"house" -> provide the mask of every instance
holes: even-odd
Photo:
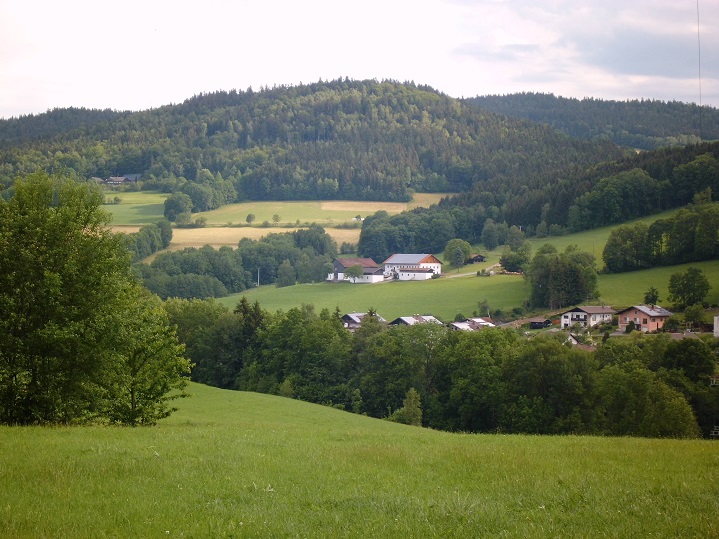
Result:
[[[362,319],[368,314],[366,313],[360,313],[357,312],[353,313],[349,313],[342,316],[341,320],[345,328],[351,331],[353,331],[361,326]],[[377,314],[375,313],[377,320],[382,323],[386,323],[386,320]]]
[[[359,284],[370,284],[384,281],[384,273],[377,263],[370,258],[336,258],[333,263],[333,271],[327,275],[327,280],[335,282],[342,281],[348,281]],[[362,276],[356,278],[352,278],[346,275],[347,268],[357,265],[361,267],[363,272]]]
[[[468,262],[473,263],[482,263],[486,261],[486,257],[484,255],[480,254],[472,254]]]
[[[460,322],[453,322],[448,325],[449,329],[464,331],[475,331],[486,328],[496,327],[494,323],[488,318],[473,317]]]
[[[383,263],[385,275],[401,280],[424,280],[431,279],[433,275],[441,275],[442,262],[432,254],[394,254]]]
[[[671,312],[659,306],[638,305],[627,308],[617,313],[619,327],[619,331],[625,332],[628,326],[633,322],[634,324],[634,329],[644,332],[656,331],[662,328],[668,317],[672,315]]]
[[[578,306],[561,314],[560,325],[563,330],[576,324],[585,328],[590,328],[605,322],[611,323],[612,318],[616,311],[610,307],[606,306]]]
[[[397,325],[411,325],[427,323],[442,324],[442,322],[433,316],[429,315],[415,315],[402,317],[397,318],[389,323],[390,326]]]
[[[530,329],[543,329],[552,326],[552,320],[547,318],[541,317],[534,317],[526,320],[527,323],[529,323]]]
[[[139,174],[128,174],[120,176],[114,176],[110,177],[103,182],[107,185],[114,185],[112,186],[125,185],[135,183],[138,181],[141,175]]]

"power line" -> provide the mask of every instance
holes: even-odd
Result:
[[[699,137],[701,142],[703,139],[703,129],[702,106],[702,95],[701,72],[701,51],[700,28],[699,0],[696,0],[697,22],[697,32],[698,54],[698,71],[699,93]]]

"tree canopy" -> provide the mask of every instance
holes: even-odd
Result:
[[[73,422],[96,418],[130,424],[151,423],[167,414],[164,394],[171,389],[182,389],[189,367],[175,336],[144,295],[131,275],[129,254],[123,238],[108,231],[108,215],[100,208],[104,197],[92,185],[38,173],[15,183],[14,196],[8,201],[0,201],[0,422],[14,424]]]

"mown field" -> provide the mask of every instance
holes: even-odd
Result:
[[[406,203],[347,201],[251,202],[230,205],[208,212],[193,214],[193,219],[201,216],[207,218],[207,226],[203,228],[177,228],[173,230],[173,240],[168,250],[173,250],[210,245],[217,248],[223,246],[236,246],[241,238],[258,239],[271,233],[287,232],[297,230],[297,221],[302,225],[316,223],[324,227],[339,246],[345,242],[357,244],[361,228],[335,228],[339,225],[351,224],[353,218],[359,215],[363,218],[379,210],[394,214],[417,207],[427,207],[439,201],[444,194],[438,193],[415,193],[413,201]],[[156,222],[163,217],[164,203],[167,194],[152,192],[118,192],[108,191],[105,198],[110,202],[116,195],[122,201],[118,204],[108,204],[103,207],[112,214],[113,231],[129,233],[136,232],[142,226]],[[257,217],[252,226],[247,226],[246,217],[251,213]],[[280,216],[280,222],[275,224],[272,217],[276,214]]]
[[[290,201],[248,202],[228,205],[211,211],[193,214],[193,218],[206,217],[208,227],[235,225],[247,225],[246,219],[248,214],[255,214],[254,226],[260,226],[265,221],[274,226],[273,215],[280,215],[279,225],[286,226],[316,222],[321,225],[330,227],[349,222],[359,214],[363,218],[380,210],[393,214],[418,207],[427,207],[439,201],[446,194],[438,193],[416,193],[412,201],[408,203],[350,201]],[[144,225],[153,223],[163,217],[164,201],[168,194],[155,192],[121,192],[107,191],[105,200],[112,201],[115,196],[120,198],[120,204],[108,204],[103,207],[113,215],[113,225]]]
[[[703,538],[719,536],[719,454],[715,442],[618,438],[454,434],[406,426],[274,396],[228,391],[192,384],[193,397],[180,401],[178,413],[152,428],[80,427],[0,427],[0,536],[7,538],[189,537],[196,538],[265,537],[359,538],[576,537],[666,537]]]
[[[328,283],[304,284],[281,288],[269,284],[217,300],[233,309],[244,294],[251,302],[258,301],[262,307],[270,311],[285,310],[303,304],[314,304],[317,309],[338,307],[343,314],[349,312],[365,312],[371,307],[388,320],[401,316],[416,314],[431,314],[446,322],[452,321],[458,313],[469,317],[485,299],[492,310],[501,309],[508,311],[516,307],[522,307],[529,292],[528,286],[522,276],[498,275],[490,277],[478,277],[472,275],[454,278],[447,276],[440,279],[420,282],[393,282],[371,285],[356,285],[349,283]],[[618,274],[599,276],[600,302],[618,308],[642,303],[644,294],[653,285],[660,293],[660,304],[672,309],[668,297],[668,283],[670,275],[692,266],[702,269],[712,287],[705,301],[710,305],[719,305],[719,261],[711,261]]]
[[[304,303],[315,305],[317,312],[323,308],[333,310],[338,307],[343,314],[349,312],[365,312],[371,307],[387,320],[415,314],[431,314],[445,321],[453,321],[456,315],[472,316],[481,301],[486,299],[492,309],[500,308],[507,309],[521,305],[526,294],[526,286],[522,276],[509,276],[444,278],[419,282],[388,282],[369,285],[357,285],[350,283],[329,283],[303,284],[281,288],[270,285],[251,289],[243,293],[252,302],[258,301],[262,307],[270,311],[285,310]],[[238,294],[218,300],[233,309],[243,294]]]

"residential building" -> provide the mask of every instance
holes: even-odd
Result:
[[[336,258],[333,263],[333,271],[327,275],[327,280],[335,282],[342,281],[348,281],[359,284],[371,284],[384,281],[384,272],[377,263],[370,258]],[[346,275],[346,270],[350,267],[359,265],[363,272],[362,276],[355,278],[351,278]]]
[[[368,313],[361,313],[355,312],[343,315],[341,319],[345,328],[351,331],[353,331],[361,326],[362,320]],[[375,314],[378,321],[382,323],[386,323],[385,319],[377,314]]]
[[[432,278],[433,275],[441,275],[442,262],[432,254],[394,254],[383,263],[385,275],[401,280],[426,280]]]
[[[615,310],[607,306],[578,306],[561,314],[560,323],[562,330],[577,325],[586,328],[590,328],[605,322],[611,323],[613,315],[617,313]]]
[[[415,315],[411,316],[400,317],[395,319],[388,324],[390,325],[411,325],[427,323],[442,324],[442,322],[433,316],[429,315]]]
[[[618,318],[619,330],[625,332],[628,326],[633,322],[635,329],[644,332],[649,332],[656,331],[661,328],[672,313],[669,311],[659,306],[636,305],[620,311],[617,314]]]

